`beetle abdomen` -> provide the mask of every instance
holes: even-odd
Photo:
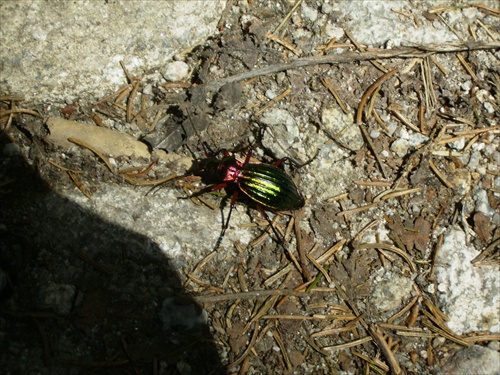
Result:
[[[238,179],[239,188],[254,201],[269,209],[277,211],[283,211],[296,209],[302,207],[305,203],[304,199],[293,181],[284,171],[277,167],[269,164],[251,164],[249,163],[244,165]]]

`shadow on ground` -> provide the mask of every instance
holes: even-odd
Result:
[[[25,162],[21,155],[9,155],[0,157],[0,313],[0,363],[3,373],[98,374],[148,374],[153,373],[184,374],[225,374],[201,309],[184,291],[178,276],[160,250],[149,239],[106,222],[52,191]],[[9,147],[5,139],[0,141],[0,148],[4,150]]]

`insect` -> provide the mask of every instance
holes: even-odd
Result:
[[[222,150],[223,158],[210,157],[200,160],[193,173],[200,176],[203,182],[210,186],[198,192],[195,196],[211,191],[225,190],[232,194],[229,213],[215,247],[217,250],[229,225],[231,214],[238,198],[247,198],[250,203],[254,203],[269,223],[270,220],[265,210],[277,212],[299,209],[304,206],[305,200],[290,176],[278,167],[284,160],[278,160],[275,164],[257,163],[250,162],[252,151],[248,152],[243,162],[238,160],[226,150]]]

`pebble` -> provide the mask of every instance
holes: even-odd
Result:
[[[65,315],[69,314],[72,310],[74,304],[77,291],[76,286],[69,284],[58,284],[52,283],[41,288],[40,293],[41,304],[43,308],[53,309],[58,314]]]
[[[372,286],[369,301],[372,309],[380,314],[390,313],[389,315],[394,313],[394,311],[400,308],[404,299],[410,295],[412,289],[413,281],[409,278],[402,275],[396,272],[391,271],[384,268],[380,268],[371,277]]]
[[[442,375],[467,374],[496,375],[500,372],[500,364],[498,352],[487,347],[483,347],[478,345],[474,345],[469,348],[466,348],[459,351],[444,365],[435,373]]]
[[[317,10],[306,5],[306,3],[303,3],[302,6],[302,14],[305,20],[308,21],[312,22],[316,21],[316,20],[318,16],[318,12]]]
[[[488,330],[494,333],[500,332],[500,321],[496,307],[500,302],[497,286],[500,282],[500,276],[494,267],[476,267],[470,263],[478,254],[475,248],[467,243],[465,234],[459,227],[452,227],[445,232],[442,246],[438,256],[435,274],[438,285],[438,297],[442,310],[451,319],[447,323],[449,328],[458,335],[479,330]]]
[[[166,65],[162,70],[162,74],[166,81],[175,82],[182,81],[186,79],[189,73],[189,65],[182,61],[173,61],[166,64]]]
[[[207,324],[208,316],[206,310],[202,309],[191,299],[176,297],[168,297],[163,300],[160,316],[160,319],[163,323],[163,330],[174,330],[188,333],[201,332]]]
[[[401,138],[399,138],[394,141],[391,145],[391,150],[399,157],[403,157],[408,153],[409,145],[409,141],[405,139]]]
[[[4,156],[12,157],[13,156],[20,155],[21,153],[21,149],[18,144],[11,142],[12,143],[7,143],[3,148],[3,152]]]
[[[328,108],[329,107],[323,109],[321,116],[322,125],[329,137],[337,138],[341,144],[353,151],[356,151],[363,147],[364,143],[361,132],[358,126],[354,124],[354,120],[352,114],[346,114],[334,107]]]

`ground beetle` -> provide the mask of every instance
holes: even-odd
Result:
[[[265,210],[274,211],[286,211],[298,209],[304,206],[305,200],[290,176],[278,167],[284,160],[278,160],[275,164],[257,163],[250,162],[252,151],[248,152],[244,161],[239,161],[226,150],[222,150],[223,158],[210,157],[199,161],[192,171],[196,175],[202,176],[202,181],[210,186],[194,195],[200,195],[206,192],[225,189],[232,197],[230,203],[230,210],[226,221],[215,247],[218,248],[228,227],[232,211],[238,198],[249,198],[250,202],[255,204],[264,217],[270,222]]]

